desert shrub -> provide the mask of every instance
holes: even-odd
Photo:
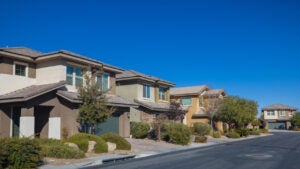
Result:
[[[293,131],[300,131],[300,128],[294,128]]]
[[[229,138],[240,138],[240,134],[234,131],[231,131],[229,132],[225,135]]]
[[[201,136],[208,135],[210,133],[210,129],[211,129],[209,125],[210,124],[199,122],[197,122],[193,124],[193,128],[195,133],[200,135]]]
[[[258,131],[259,130],[253,129],[249,131],[249,134],[252,135],[260,135],[260,132]]]
[[[268,134],[269,132],[269,130],[267,129],[259,129],[259,132],[264,134]]]
[[[119,150],[131,150],[131,144],[126,140],[120,136],[116,134],[112,133],[108,133],[101,135],[101,138],[107,142],[111,142],[116,144],[116,149]]]
[[[61,140],[49,139],[36,139],[37,143],[38,141],[41,147],[41,155],[45,157],[61,158],[70,159],[74,159],[72,158],[78,159],[76,158],[81,158],[85,157],[85,153],[83,151],[74,149],[75,148],[70,147],[62,142]]]
[[[136,138],[146,138],[149,131],[150,131],[150,127],[149,124],[142,122],[131,122],[130,125],[130,131],[133,137]]]
[[[195,136],[195,142],[198,143],[207,143],[207,137],[203,136]]]
[[[182,145],[187,145],[190,141],[191,137],[191,133],[189,128],[185,125],[180,123],[172,123],[166,122],[161,125],[161,133],[162,139],[168,142],[169,142]]]
[[[213,137],[216,138],[221,138],[221,133],[218,131],[214,131],[213,133]]]
[[[242,128],[234,130],[239,134],[240,134],[240,137],[248,137],[250,133],[249,134],[249,129],[245,128]]]
[[[41,148],[38,143],[34,140],[26,138],[8,138],[1,141],[1,152],[2,152],[4,156],[1,155],[2,161],[1,167],[3,168],[18,169],[23,168],[21,169],[37,168],[41,163],[42,162],[40,152]]]
[[[98,136],[85,133],[81,133],[74,135],[64,141],[67,142],[75,143],[79,148],[81,150],[84,152],[87,152],[88,148],[88,141],[95,141],[96,143],[94,150],[95,150],[95,153],[103,153],[108,152],[108,147],[106,143],[102,138]]]

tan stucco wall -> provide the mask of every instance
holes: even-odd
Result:
[[[39,84],[54,83],[59,81],[66,80],[66,69],[65,62],[61,60],[47,60],[49,61],[38,63],[37,66],[37,71],[36,75],[37,83]]]
[[[0,138],[10,137],[10,128],[11,124],[10,122],[11,118],[10,116],[11,112],[11,108],[8,106],[5,107],[1,106],[0,107]]]
[[[125,112],[121,114],[119,118],[119,135],[123,137],[129,137],[130,135],[130,122],[128,116],[129,112]]]

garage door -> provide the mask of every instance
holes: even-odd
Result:
[[[268,126],[269,129],[286,129],[286,124],[283,122],[272,122],[274,123],[269,123]]]
[[[100,135],[106,133],[112,132],[113,133],[119,134],[119,116],[112,116],[110,117],[104,122],[96,124],[95,129],[95,133],[96,135]]]

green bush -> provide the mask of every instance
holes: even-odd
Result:
[[[62,142],[61,140],[49,139],[36,139],[37,143],[38,141],[42,149],[41,151],[41,155],[45,157],[61,158],[70,159],[74,159],[81,158],[85,157],[85,153],[83,151],[74,149],[75,148],[70,147]]]
[[[1,152],[3,156],[1,154],[1,167],[4,168],[14,169],[18,169],[23,168],[21,169],[37,168],[41,163],[42,162],[40,153],[41,149],[41,148],[38,143],[34,140],[26,138],[8,138],[1,141]]]
[[[203,136],[195,136],[195,142],[198,143],[207,143],[207,137]]]
[[[69,142],[74,143],[79,147],[79,149],[83,151],[83,152],[87,152],[88,148],[88,141],[94,141],[96,142],[95,149],[95,153],[104,153],[108,152],[108,147],[106,143],[101,137],[94,135],[84,133],[80,133],[75,135],[74,135],[69,138],[65,140],[65,142]]]
[[[264,134],[268,134],[269,132],[269,130],[267,129],[259,129],[259,132]]]
[[[195,133],[199,134],[201,136],[207,135],[209,134],[211,129],[210,125],[206,123],[197,122],[193,124],[193,128]]]
[[[240,134],[240,137],[248,137],[250,133],[249,134],[249,129],[245,128],[242,128],[234,130],[239,134]]]
[[[240,134],[239,134],[234,131],[229,131],[231,132],[228,132],[226,136],[229,138],[240,138]]]
[[[0,169],[4,168],[7,163],[8,155],[8,154],[5,147],[4,146],[4,141],[2,138],[0,141]]]
[[[116,149],[119,150],[131,150],[131,144],[126,140],[120,136],[116,134],[112,133],[108,133],[101,135],[101,138],[107,142],[111,142],[116,144]]]
[[[213,137],[216,138],[221,138],[221,133],[218,131],[214,131],[213,133]]]
[[[162,139],[168,142],[169,142],[182,145],[186,145],[190,142],[191,136],[191,132],[189,128],[185,125],[180,123],[172,123],[166,122],[161,125],[161,133]]]
[[[131,122],[130,125],[130,132],[134,138],[146,138],[149,131],[150,131],[150,127],[149,124],[141,122]]]
[[[258,131],[259,130],[253,129],[249,131],[249,134],[252,135],[260,135],[260,132]]]

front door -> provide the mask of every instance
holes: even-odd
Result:
[[[12,116],[12,136],[15,137],[19,137],[20,121],[21,112],[21,108],[19,107],[13,107]]]

